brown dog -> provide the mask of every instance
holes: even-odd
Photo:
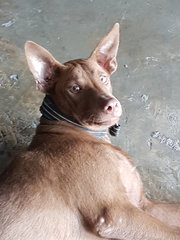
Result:
[[[41,91],[47,94],[41,107],[42,117],[34,137],[27,151],[15,157],[11,164],[1,177],[0,182],[0,240],[85,240],[108,239],[143,240],[180,240],[180,204],[162,204],[153,202],[145,198],[142,184],[139,175],[129,157],[120,149],[110,144],[107,140],[106,134],[108,128],[117,122],[121,113],[121,106],[118,100],[113,96],[109,77],[117,68],[116,56],[119,43],[119,25],[115,24],[112,29],[101,41],[88,59],[80,59],[67,62],[62,64],[55,60],[47,50],[32,42],[27,42],[25,46],[26,55],[29,67],[35,78],[37,87]]]

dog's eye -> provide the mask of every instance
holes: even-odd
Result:
[[[105,84],[108,84],[108,78],[106,76],[102,75],[101,77],[100,75],[100,81]]]
[[[81,89],[81,87],[77,85],[75,85],[71,87],[70,91],[73,93],[78,93]]]

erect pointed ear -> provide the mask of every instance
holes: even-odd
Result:
[[[27,41],[25,44],[25,53],[30,71],[31,71],[36,81],[36,85],[37,89],[45,93],[47,93],[53,88],[55,81],[55,73],[57,69],[61,64],[55,60],[55,58],[45,49],[39,45],[31,41]]]
[[[119,25],[120,24],[116,23],[106,36],[101,40],[91,55],[90,58],[96,61],[101,66],[110,74],[112,74],[117,68],[117,62],[116,58],[119,44]]]

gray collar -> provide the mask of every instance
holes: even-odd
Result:
[[[71,124],[84,130],[85,131],[90,133],[101,139],[105,137],[107,134],[107,130],[92,130],[87,128],[83,126],[79,123],[78,124],[77,120],[70,116],[68,116],[60,111],[56,106],[52,99],[51,100],[50,96],[46,95],[44,99],[40,108],[40,112],[42,113],[42,117],[48,120],[53,121],[65,121]]]

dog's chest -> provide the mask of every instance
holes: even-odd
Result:
[[[117,155],[120,160],[118,160],[118,163],[117,163],[122,183],[123,187],[124,186],[126,194],[129,200],[133,205],[137,207],[141,207],[141,205],[143,186],[139,173],[137,171],[135,166],[129,161],[127,157],[122,154],[118,153],[117,154]]]

